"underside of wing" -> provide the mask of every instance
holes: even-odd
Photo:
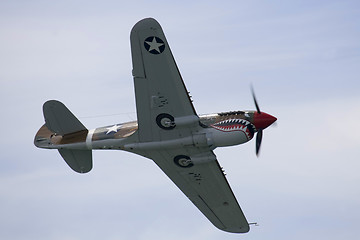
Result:
[[[178,69],[162,29],[158,22],[151,18],[140,20],[131,30],[131,46],[133,65],[133,72],[138,123],[137,142],[128,150],[152,159],[210,221],[218,228],[227,232],[244,233],[249,231],[249,225],[220,167],[215,155],[210,149],[206,136],[199,124],[199,120]],[[204,135],[204,141],[196,140],[200,135]],[[185,139],[191,139],[190,143]],[[173,147],[177,144],[178,148]]]
[[[175,137],[177,131],[165,131],[172,130],[175,126],[170,124],[177,118],[189,118],[197,116],[185,86],[162,29],[158,22],[151,18],[147,18],[140,21],[134,26],[131,32],[131,46],[133,66],[133,72],[136,100],[137,115],[139,127],[138,133],[139,135],[139,141],[143,142],[163,140]]]
[[[155,162],[195,205],[216,227],[224,231],[236,233],[245,233],[249,231],[249,225],[233,193],[213,152],[211,151],[204,151],[202,152],[197,149],[188,149],[184,154],[184,150],[158,151],[152,151],[147,153],[147,157],[152,158]]]

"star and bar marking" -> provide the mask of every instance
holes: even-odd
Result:
[[[114,126],[106,128],[108,131],[107,130],[106,135],[112,132],[113,132],[117,133],[118,129],[122,126],[115,125]]]

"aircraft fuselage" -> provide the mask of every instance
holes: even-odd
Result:
[[[194,135],[181,138],[154,142],[139,142],[133,137],[138,129],[138,125],[136,121],[129,122],[107,126],[94,129],[81,131],[62,136],[53,132],[44,124],[36,134],[34,142],[37,147],[51,149],[61,149],[65,147],[68,149],[109,149],[130,151],[163,148],[174,148],[190,146],[207,147],[214,149],[218,147],[237,145],[247,142],[252,139],[258,127],[265,128],[277,119],[265,113],[260,114],[268,117],[268,119],[259,121],[259,114],[253,111],[238,111],[234,112],[226,112],[222,113],[201,115],[198,119],[180,122],[178,127],[185,127],[195,123],[198,126],[194,128]],[[174,123],[168,122],[163,123],[170,126],[178,124],[175,119]]]

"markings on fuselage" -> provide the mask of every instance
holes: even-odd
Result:
[[[96,129],[92,129],[88,131],[88,134],[86,140],[86,145],[88,149],[92,149],[92,138],[94,133]]]
[[[250,139],[253,137],[254,131],[254,126],[248,121],[244,119],[228,119],[216,123],[210,126],[218,130],[225,132],[229,132],[240,131],[244,133],[248,137],[246,138]]]
[[[106,132],[106,135],[112,132],[113,132],[117,133],[118,129],[122,126],[118,126],[117,124],[111,127],[105,128],[109,131]]]

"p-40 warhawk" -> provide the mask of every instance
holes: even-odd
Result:
[[[61,102],[53,100],[47,101],[43,106],[43,111],[45,123],[36,134],[34,142],[38,148],[57,149],[68,165],[75,171],[79,173],[88,173],[92,168],[92,149],[114,149],[128,151],[152,159],[177,186],[216,227],[227,232],[240,233],[245,233],[249,231],[249,225],[230,187],[213,151],[217,147],[231,146],[249,142],[257,132],[256,143],[256,152],[259,151],[263,130],[276,121],[275,117],[260,111],[253,92],[253,96],[257,111],[239,111],[202,115],[197,115],[172,54],[162,29],[156,20],[149,18],[139,21],[133,28],[130,36],[137,114],[137,121],[130,122],[88,130]]]

